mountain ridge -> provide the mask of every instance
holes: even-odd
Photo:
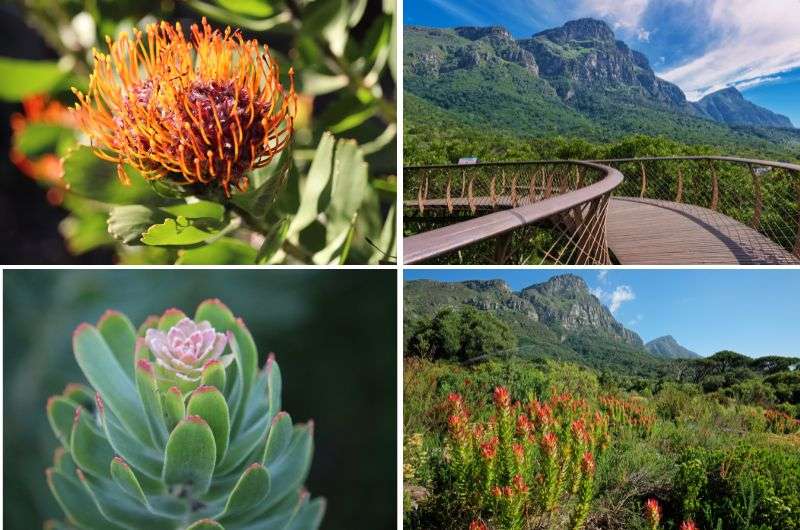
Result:
[[[646,350],[653,355],[667,359],[697,359],[702,358],[702,356],[686,348],[677,342],[677,340],[671,335],[665,335],[649,341],[645,345]]]

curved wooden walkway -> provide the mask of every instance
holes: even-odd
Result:
[[[610,201],[607,214],[607,241],[610,249],[621,264],[641,265],[708,264],[800,264],[800,260],[759,232],[725,215],[699,206],[660,200],[626,197],[613,197]]]
[[[660,200],[630,197],[612,197],[609,202],[606,223],[607,245],[619,263],[625,265],[663,265],[734,264],[755,265],[800,264],[800,259],[757,231],[723,214],[699,206]],[[462,238],[470,239],[477,230],[484,229],[479,217],[463,224]],[[444,199],[428,199],[422,204],[426,208],[446,208],[447,204]],[[507,208],[512,205],[508,196],[497,196],[494,205]],[[451,206],[458,209],[469,208],[466,199],[452,199]],[[492,209],[487,197],[476,197],[481,204],[478,209]],[[433,241],[437,245],[451,246],[464,243],[460,241]],[[418,201],[405,201],[407,207],[418,207]]]

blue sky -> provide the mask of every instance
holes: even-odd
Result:
[[[669,334],[687,348],[705,356],[724,349],[729,349],[755,357],[774,354],[800,356],[800,270],[751,269],[681,270],[659,269],[640,270],[615,268],[610,270],[580,269],[568,270],[526,269],[407,269],[404,276],[406,280],[425,278],[443,281],[461,281],[471,279],[504,279],[514,290],[545,281],[555,275],[569,272],[581,276],[621,323],[640,334],[645,341]]]
[[[789,117],[796,126],[800,126],[800,30],[800,0],[503,0],[499,2],[472,0],[405,0],[404,5],[405,23],[440,27],[467,25],[503,25],[518,38],[527,37],[541,30],[562,25],[566,21],[588,16],[602,19],[610,24],[619,38],[647,55],[657,74],[679,85],[692,101],[710,92],[732,85],[736,86],[752,101]]]

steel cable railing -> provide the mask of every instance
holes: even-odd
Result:
[[[411,263],[576,263],[585,264],[610,263],[610,257],[605,238],[605,218],[611,191],[622,182],[622,175],[616,170],[596,163],[571,161],[537,161],[520,163],[489,163],[464,166],[432,166],[404,168],[404,230],[407,236],[404,241],[404,262]]]

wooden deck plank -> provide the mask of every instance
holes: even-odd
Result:
[[[702,207],[665,201],[627,197],[615,197],[610,200],[607,216],[607,238],[609,247],[621,264],[639,265],[710,264],[799,264],[800,260],[757,231],[727,216]]]

